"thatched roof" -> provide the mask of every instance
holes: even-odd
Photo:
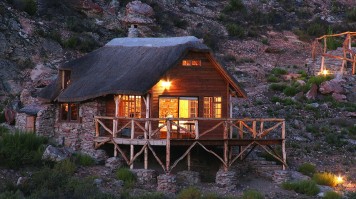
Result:
[[[71,82],[67,88],[61,91],[59,78],[40,92],[39,97],[52,101],[57,100],[61,102],[75,102],[82,101],[110,94],[122,94],[143,95],[155,85],[166,72],[177,64],[183,56],[184,56],[190,51],[197,51],[210,53],[210,49],[195,37],[191,36],[187,37],[157,38],[117,38],[112,40],[103,47],[72,61],[68,62],[59,68],[61,70],[71,70]],[[237,81],[233,78],[235,82],[237,86]]]

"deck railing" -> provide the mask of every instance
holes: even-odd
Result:
[[[115,146],[115,155],[119,151],[129,165],[133,167],[133,161],[141,154],[145,151],[145,169],[146,167],[146,156],[148,148],[150,149],[159,163],[166,172],[170,172],[175,165],[182,159],[187,156],[195,145],[199,145],[219,159],[223,164],[226,169],[249,149],[251,152],[256,145],[260,146],[266,151],[282,163],[284,169],[286,164],[285,141],[285,120],[276,118],[259,118],[255,119],[245,118],[157,118],[137,118],[117,117],[95,116],[96,138],[103,138],[102,142],[96,142],[96,148],[111,140]],[[186,153],[173,164],[173,167],[170,166],[170,154],[171,142],[175,139],[187,139],[196,140],[188,149]],[[215,130],[223,133],[213,134],[221,137],[215,138],[223,141],[224,152],[222,157],[212,151],[207,149],[200,141],[209,139]],[[128,159],[114,140],[121,137],[129,140],[144,143],[142,149],[135,156],[133,142],[130,142],[130,159]],[[156,156],[149,143],[153,140],[161,140],[165,140],[166,152],[166,165]],[[282,156],[277,155],[273,150],[268,149],[269,145],[265,146],[258,141],[266,139],[277,139],[281,140],[282,152]],[[229,143],[232,140],[250,140],[248,145],[239,149],[240,153],[234,157],[230,154]],[[210,122],[212,125],[207,127],[206,122]],[[112,129],[106,125],[112,123]],[[204,129],[200,126],[204,122]],[[165,132],[165,136],[161,135]]]

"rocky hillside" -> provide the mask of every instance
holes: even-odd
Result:
[[[61,1],[41,0],[1,0],[0,8],[0,123],[4,121],[2,109],[25,94],[35,97],[36,91],[47,85],[56,76],[58,65],[98,48],[113,38],[127,36],[129,24],[139,24],[138,30],[141,37],[153,37],[193,35],[204,40],[213,50],[216,56],[230,72],[231,71],[248,93],[249,99],[238,101],[235,106],[235,117],[266,117],[287,118],[287,151],[290,168],[295,169],[304,162],[314,163],[320,171],[329,171],[342,173],[348,176],[351,182],[355,183],[356,175],[356,103],[356,76],[346,75],[336,80],[328,81],[328,77],[314,77],[312,73],[318,65],[311,62],[311,41],[322,34],[356,30],[356,2],[352,0],[235,0],[142,0],[142,2],[125,0],[65,0]],[[340,47],[342,41],[335,41]],[[346,68],[349,74],[352,69]]]

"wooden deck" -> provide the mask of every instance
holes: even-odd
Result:
[[[218,119],[196,118],[127,118],[107,117],[95,116],[96,132],[94,139],[95,147],[98,148],[106,143],[114,145],[114,156],[120,154],[125,160],[128,165],[132,168],[135,160],[142,154],[144,157],[144,168],[148,169],[148,152],[150,151],[166,173],[168,173],[181,161],[186,157],[188,164],[188,171],[190,167],[190,153],[193,148],[200,147],[215,156],[222,164],[226,171],[237,159],[241,159],[246,156],[258,146],[278,160],[283,164],[283,169],[287,166],[286,162],[285,143],[285,123],[284,119],[236,119],[226,118]],[[186,152],[179,158],[173,162],[170,153],[177,146],[183,146],[187,147]],[[199,132],[199,121],[214,121],[214,126],[203,132]],[[164,146],[166,153],[164,162],[163,157],[158,157],[153,146]],[[223,154],[222,156],[211,150],[211,147],[223,147]],[[213,131],[221,131],[221,137],[212,137],[206,136]],[[281,144],[282,154],[278,154],[272,146]],[[126,154],[121,148],[125,145],[130,146],[130,153]],[[194,124],[194,128],[184,126],[185,123],[179,123],[179,121],[189,121],[189,124]],[[111,129],[106,126],[104,120],[111,120],[113,128]],[[232,155],[233,147],[239,147],[239,154]],[[127,121],[127,123],[122,125],[119,129],[118,124],[120,120]],[[126,137],[122,137],[122,130],[126,128]],[[152,124],[158,124],[158,121],[162,122],[154,129]],[[100,130],[104,129],[107,134],[103,136]],[[129,127],[130,135],[127,135],[127,127]],[[137,152],[137,148],[141,149]]]

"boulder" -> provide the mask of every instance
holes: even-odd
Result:
[[[42,157],[42,160],[47,160],[51,161],[58,162],[62,161],[70,157],[71,157],[72,153],[68,148],[58,148],[51,145],[49,145],[45,150]]]
[[[345,92],[342,86],[343,80],[337,79],[331,79],[333,80],[326,81],[322,83],[321,84],[319,90],[322,94],[337,93],[343,93]]]
[[[290,171],[290,178],[293,182],[294,181],[309,180],[311,178],[308,176],[304,175],[301,173],[297,171]]]
[[[107,167],[111,169],[112,170],[114,170],[120,168],[123,164],[123,159],[119,157],[112,157],[108,158],[105,162],[105,167]]]
[[[105,162],[105,161],[108,157],[105,151],[105,150],[100,149],[94,150],[95,149],[89,150],[90,149],[81,151],[83,153],[88,155],[93,158],[96,162],[97,163],[101,163]]]
[[[332,97],[335,101],[342,102],[346,102],[347,100],[345,99],[347,99],[346,95],[341,94],[337,93],[332,93]]]
[[[147,4],[143,3],[140,1],[132,1],[126,5],[126,15],[123,20],[125,22],[131,24],[151,24],[153,23],[153,19],[150,18],[154,15],[154,13],[153,8]]]
[[[317,96],[317,90],[318,88],[316,84],[312,84],[311,88],[310,89],[306,94],[306,98],[310,100],[315,100]]]
[[[200,176],[199,172],[191,171],[181,171],[177,173],[177,183],[182,184],[180,185],[191,186],[196,185],[200,183],[201,182],[200,177]]]

